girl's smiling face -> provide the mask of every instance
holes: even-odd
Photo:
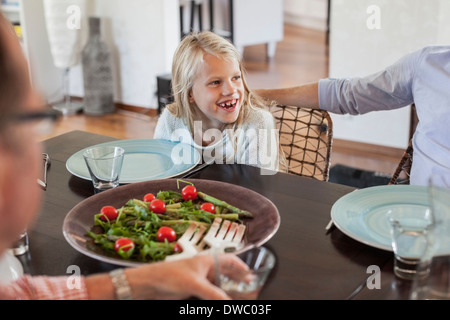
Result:
[[[214,128],[222,128],[223,125],[233,123],[237,120],[243,102],[245,91],[241,76],[241,72],[238,61],[234,60],[226,60],[207,53],[203,55],[203,62],[197,74],[189,97],[190,103],[195,103],[201,112],[201,118],[196,120],[201,120],[203,129]]]

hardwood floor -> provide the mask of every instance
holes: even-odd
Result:
[[[74,130],[81,130],[113,137],[120,139],[135,139],[140,138],[145,139],[149,139],[153,137],[153,133],[158,119],[155,111],[143,109],[138,112],[125,110],[121,107],[117,107],[117,111],[112,114],[108,114],[100,116],[88,116],[81,113],[76,115],[64,116],[55,126],[54,130],[48,135],[41,139],[45,139]]]
[[[328,48],[325,43],[326,37],[325,32],[307,29],[291,25],[285,25],[285,36],[283,41],[278,44],[275,57],[271,59],[266,58],[266,45],[259,45],[246,47],[243,54],[248,84],[252,88],[271,88],[293,86],[314,81],[328,76]],[[119,105],[116,113],[100,116],[89,116],[81,114],[66,116],[58,123],[51,134],[41,138],[45,139],[74,130],[82,130],[114,137],[119,139],[152,138],[157,120],[156,109],[133,108]],[[331,160],[333,165],[340,163],[358,168],[392,174],[402,154],[402,150],[394,149],[335,140]]]

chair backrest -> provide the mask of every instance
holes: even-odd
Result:
[[[388,185],[410,184],[410,174],[413,158],[413,151],[412,140],[410,140],[408,145],[402,156],[398,165],[394,172],[394,173]]]
[[[301,108],[290,106],[275,105],[271,107],[272,116],[274,116],[276,127],[279,131],[279,143],[284,153],[285,163],[280,162],[280,170],[293,174],[311,177],[323,181],[328,181],[330,165],[330,161],[333,133],[332,120],[327,111],[313,109]]]
[[[418,118],[416,109],[415,104],[411,104],[410,131],[410,139],[408,145],[403,154],[401,158],[399,163],[396,168],[388,185],[406,184],[410,184],[410,173],[412,165],[413,156],[413,152],[412,139],[418,123]]]

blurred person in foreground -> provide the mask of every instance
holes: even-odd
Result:
[[[450,175],[450,46],[430,46],[409,54],[384,70],[362,78],[322,79],[317,82],[289,88],[254,90],[260,95],[270,100],[275,100],[281,104],[310,108],[319,108],[337,114],[349,114],[353,115],[364,114],[372,111],[391,110],[414,104],[419,121],[412,140],[413,148],[413,161],[411,172],[410,183],[416,185],[427,185],[432,169],[443,175]]]
[[[19,43],[10,23],[0,13],[0,222],[0,256],[4,254],[15,240],[35,219],[41,203],[41,192],[36,183],[36,178],[40,176],[42,168],[42,148],[34,135],[32,123],[34,119],[45,117],[46,111],[42,98],[31,86],[27,65]],[[136,268],[118,269],[114,279],[121,279],[113,284],[113,276],[106,273],[80,277],[80,289],[69,289],[66,276],[54,277],[25,275],[16,281],[6,284],[0,284],[0,299],[118,299],[180,299],[194,297],[205,299],[229,299],[224,291],[212,284],[214,273],[214,263],[211,255],[203,255],[193,258],[171,262],[159,262]],[[225,260],[231,264],[241,266],[240,261],[230,254]]]

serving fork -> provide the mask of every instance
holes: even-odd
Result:
[[[228,220],[224,220],[220,218],[215,218],[208,232],[204,238],[203,237],[202,243],[207,245],[211,248],[220,248],[225,251],[226,250],[232,248],[236,249],[239,245],[243,239],[246,227],[245,225],[232,222]]]
[[[239,247],[244,236],[246,227],[245,225],[232,222],[217,217],[214,220],[209,230],[205,236],[203,236],[206,230],[204,225],[192,222],[188,228],[178,241],[183,251],[180,253],[167,256],[165,260],[170,261],[191,257],[199,253],[207,253],[212,248],[217,248],[223,252],[231,249],[235,249]]]

